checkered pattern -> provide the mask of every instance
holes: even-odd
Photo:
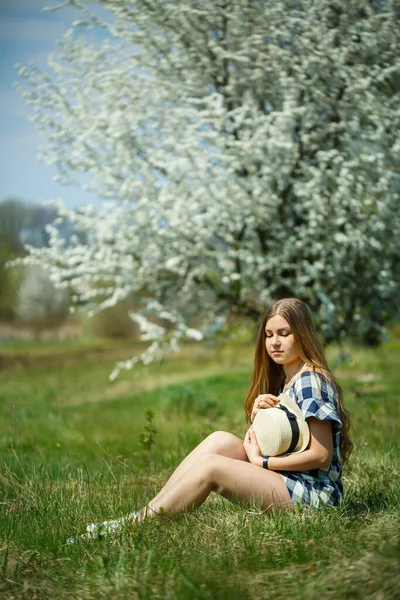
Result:
[[[321,508],[326,505],[337,505],[343,500],[343,489],[341,481],[342,466],[339,453],[341,422],[337,410],[337,390],[333,383],[327,378],[319,373],[314,373],[310,371],[305,371],[295,381],[291,387],[286,393],[297,402],[305,418],[315,417],[320,420],[332,420],[333,450],[332,462],[328,468],[297,472],[283,471],[279,473],[285,481],[294,504],[299,503],[309,505],[316,508]]]

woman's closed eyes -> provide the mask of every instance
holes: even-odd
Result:
[[[281,335],[283,337],[288,337],[291,333],[292,332],[285,331],[283,332],[278,332],[278,335]],[[266,332],[266,337],[269,338],[273,336],[274,335],[270,332]]]

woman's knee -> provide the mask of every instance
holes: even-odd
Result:
[[[228,432],[224,431],[215,431],[209,435],[206,439],[208,450],[211,452],[217,453],[226,450],[228,450],[238,445],[241,441],[236,436]]]
[[[224,459],[219,455],[211,452],[207,452],[198,458],[194,466],[200,478],[205,480],[212,485],[212,487],[219,485],[218,476],[220,472],[221,462]]]

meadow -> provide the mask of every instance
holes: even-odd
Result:
[[[257,505],[245,508],[212,495],[197,512],[172,519],[163,517],[126,529],[113,538],[72,546],[66,544],[66,537],[84,532],[87,523],[118,516],[147,503],[186,453],[213,430],[226,430],[244,436],[243,401],[249,380],[252,357],[251,343],[240,339],[214,354],[200,346],[191,345],[160,363],[141,370],[123,373],[113,384],[107,381],[115,360],[139,349],[131,341],[114,341],[4,344],[0,348],[0,448],[2,465],[0,471],[0,594],[2,598],[151,599],[202,599],[257,600],[265,598],[400,599],[400,513],[399,456],[400,424],[399,397],[400,333],[395,331],[378,350],[346,344],[344,348],[330,347],[329,360],[344,389],[346,401],[352,416],[355,450],[344,476],[346,499],[342,507],[320,511],[300,510],[290,514],[263,514]]]

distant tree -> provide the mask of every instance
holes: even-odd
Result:
[[[0,239],[0,321],[5,321],[9,322],[13,320],[18,287],[18,276],[16,270],[12,270],[6,266],[8,261],[15,256],[11,252],[8,244]]]
[[[37,247],[47,246],[49,242],[49,235],[46,229],[49,224],[54,222],[57,216],[57,212],[54,207],[48,206],[35,205],[30,208],[24,230],[21,233],[21,238],[24,243]]]
[[[121,200],[98,211],[88,208],[73,212],[60,207],[60,219],[72,219],[78,231],[87,232],[86,244],[75,238],[68,247],[56,226],[51,229],[50,247],[31,251],[31,258],[49,266],[60,283],[71,283],[82,302],[107,297],[96,310],[105,308],[143,289],[143,307],[133,315],[153,343],[145,361],[158,352],[163,344],[173,348],[183,336],[213,335],[231,312],[256,317],[274,299],[294,295],[307,301],[317,314],[326,340],[340,339],[342,334],[356,335],[368,343],[379,343],[384,325],[400,312],[399,178],[400,9],[398,0],[278,0],[273,2],[240,0],[103,0],[99,3],[111,17],[102,23],[82,0],[69,0],[83,15],[60,42],[58,57],[49,59],[50,75],[33,66],[19,69],[28,84],[21,90],[24,101],[34,110],[32,119],[48,141],[42,158],[58,168],[60,181],[70,182],[75,173],[89,173],[99,197]],[[97,45],[85,39],[81,33],[99,25],[108,37]],[[153,316],[171,321],[175,329],[164,328],[151,322]],[[201,333],[190,328],[195,318]]]
[[[26,203],[17,198],[8,198],[0,202],[0,243],[8,248],[11,254],[16,255],[24,253],[23,242],[21,238],[22,232],[26,229],[29,219],[29,209]]]
[[[57,213],[55,208],[50,206],[42,206],[38,204],[26,202],[18,198],[7,198],[0,202],[0,321],[10,321],[14,319],[18,292],[18,287],[20,283],[22,273],[8,268],[8,264],[15,258],[26,254],[25,243],[37,247],[48,245],[49,235],[46,230],[47,225],[55,220]]]
[[[25,254],[21,234],[27,224],[28,213],[24,202],[15,198],[9,198],[0,203],[0,320],[9,322],[13,320],[19,281],[18,274],[7,267],[8,261],[18,256]]]
[[[49,241],[49,234],[46,227],[57,219],[57,209],[53,206],[27,202],[17,198],[7,198],[0,202],[0,242],[6,244],[12,254],[26,254],[24,246],[27,244],[36,247],[48,246]],[[68,240],[74,233],[72,224],[64,221],[62,230],[63,236]]]
[[[57,288],[52,283],[48,273],[41,266],[35,265],[27,268],[25,276],[19,288],[16,310],[16,314],[19,319],[34,329],[37,334],[44,329],[52,328],[61,324],[65,319],[69,313],[68,304],[68,294],[66,290]]]

